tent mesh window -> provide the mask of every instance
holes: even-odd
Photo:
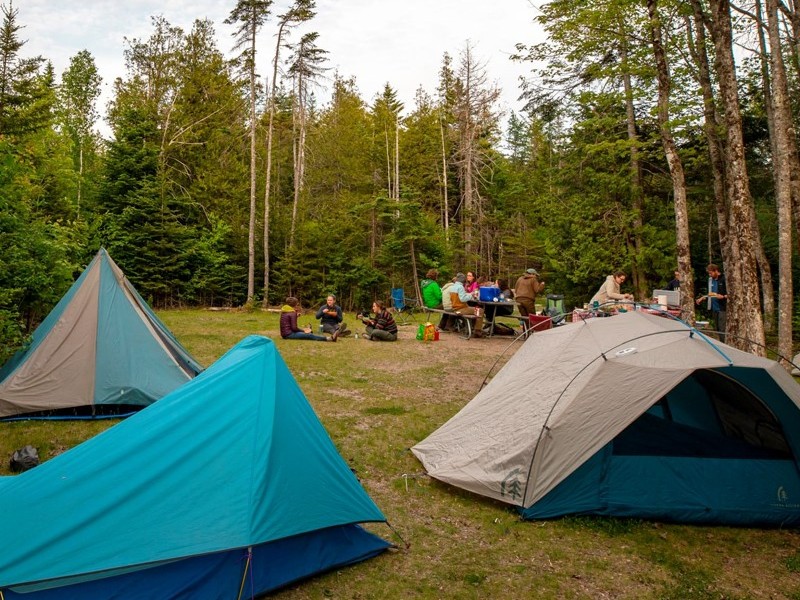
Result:
[[[617,436],[613,443],[613,453],[617,455],[784,459],[792,457],[791,452],[778,419],[760,399],[735,379],[713,370],[698,370],[670,392]]]

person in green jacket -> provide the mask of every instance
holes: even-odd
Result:
[[[440,287],[436,280],[439,274],[436,269],[430,269],[420,284],[422,296],[424,305],[429,308],[441,308],[442,304],[442,292]]]

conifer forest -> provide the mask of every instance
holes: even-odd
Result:
[[[555,0],[538,3],[530,25],[545,31],[545,41],[508,40],[528,74],[517,91],[525,106],[518,114],[499,110],[499,91],[482,57],[470,42],[430,60],[439,72],[436,89],[417,89],[412,106],[401,102],[388,65],[383,93],[365,99],[353,79],[330,68],[324,30],[315,29],[315,0],[231,0],[227,23],[236,33],[221,39],[211,21],[199,19],[187,31],[153,15],[149,36],[124,40],[125,73],[113,82],[113,96],[106,106],[99,102],[102,77],[89,50],[74,54],[63,72],[55,72],[49,57],[29,55],[17,5],[3,2],[0,53],[0,363],[18,348],[101,247],[105,248],[152,307],[277,305],[292,294],[311,307],[333,292],[347,310],[363,309],[399,286],[411,297],[428,270],[438,268],[440,283],[461,271],[513,281],[529,267],[537,268],[551,293],[563,294],[569,307],[586,303],[607,275],[618,269],[627,272],[626,290],[642,300],[680,271],[685,313],[702,318],[694,300],[707,291],[706,264],[719,263],[727,278],[730,343],[760,354],[769,342],[791,358],[800,217],[800,158],[797,134],[800,105],[800,4],[795,0]],[[111,132],[100,134],[101,119]]]

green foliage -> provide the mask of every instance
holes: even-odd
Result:
[[[563,522],[565,526],[601,533],[607,537],[627,536],[635,532],[645,529],[652,529],[652,524],[643,521],[639,519],[614,518],[590,516],[572,516],[564,518]]]
[[[795,552],[786,559],[786,566],[789,571],[793,573],[800,573],[800,552]]]
[[[3,21],[0,27],[0,98],[0,135],[23,135],[43,129],[50,123],[53,102],[52,73],[50,69],[42,73],[43,57],[24,58],[19,55],[25,43],[19,36],[21,27],[17,22],[18,10],[11,5],[1,4]]]
[[[267,270],[270,280],[268,303],[278,304],[291,292],[312,306],[333,291],[345,307],[364,308],[397,285],[407,289],[430,268],[438,268],[442,280],[467,267],[487,276],[514,279],[528,266],[540,266],[550,292],[566,294],[568,304],[582,304],[612,269],[636,270],[651,288],[664,283],[675,264],[675,228],[672,189],[653,111],[654,96],[650,52],[643,38],[645,7],[630,0],[558,0],[544,4],[539,21],[550,36],[542,45],[518,47],[517,59],[537,61],[524,114],[511,114],[502,144],[491,90],[469,45],[456,62],[445,52],[434,97],[419,89],[413,107],[404,107],[390,81],[377,97],[364,101],[353,78],[333,77],[331,101],[318,105],[309,81],[322,75],[325,51],[316,46],[326,33],[308,33],[294,42],[287,31],[314,16],[313,0],[297,0],[274,26],[286,26],[279,51],[289,50],[288,70],[268,83],[275,89],[268,236],[269,266],[261,243],[253,250],[257,271]],[[100,78],[92,56],[84,50],[72,57],[59,87],[42,57],[24,58],[16,10],[4,6],[0,48],[6,68],[0,82],[0,187],[4,264],[13,264],[12,273],[0,277],[0,340],[16,347],[101,245],[105,245],[147,299],[159,306],[184,304],[240,305],[246,298],[250,213],[250,125],[256,125],[256,239],[263,234],[267,107],[257,103],[255,120],[248,109],[259,90],[236,78],[236,67],[256,76],[250,41],[269,25],[273,1],[237,1],[227,21],[234,26],[239,60],[229,60],[217,46],[213,23],[198,19],[188,33],[156,16],[149,37],[126,40],[126,75],[113,84],[114,96],[107,116],[114,135],[106,146],[94,130]],[[696,86],[689,82],[690,66],[677,60],[684,35],[665,26],[674,82],[672,123],[687,176],[692,253],[696,269],[720,254],[709,162]],[[778,235],[772,196],[773,174],[760,64],[745,63],[741,83],[748,166],[763,245],[770,261],[775,262]],[[302,185],[294,179],[299,105],[304,106],[305,168]],[[637,140],[629,140],[624,78],[630,78]],[[473,195],[467,208],[465,157],[471,156]],[[631,173],[631,152],[638,152],[640,179]],[[293,216],[295,184],[299,189],[297,215]]]

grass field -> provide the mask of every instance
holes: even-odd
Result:
[[[504,361],[513,351],[508,337],[465,341],[450,334],[434,344],[414,341],[414,326],[403,327],[398,343],[382,344],[347,338],[331,344],[279,340],[276,313],[189,310],[158,313],[199,362],[208,365],[247,334],[263,334],[275,339],[281,353],[342,454],[403,541],[386,525],[369,526],[373,531],[397,544],[398,548],[369,561],[306,581],[275,595],[282,599],[319,598],[377,599],[386,598],[524,598],[727,599],[800,599],[800,535],[799,531],[687,526],[638,521],[579,517],[523,523],[511,507],[461,491],[427,478],[409,449],[468,403],[505,349]],[[44,461],[95,434],[114,422],[2,422],[0,474],[8,474],[8,456],[27,442],[37,446]],[[358,331],[353,315],[347,315],[351,330]],[[300,322],[313,322],[309,315]]]

